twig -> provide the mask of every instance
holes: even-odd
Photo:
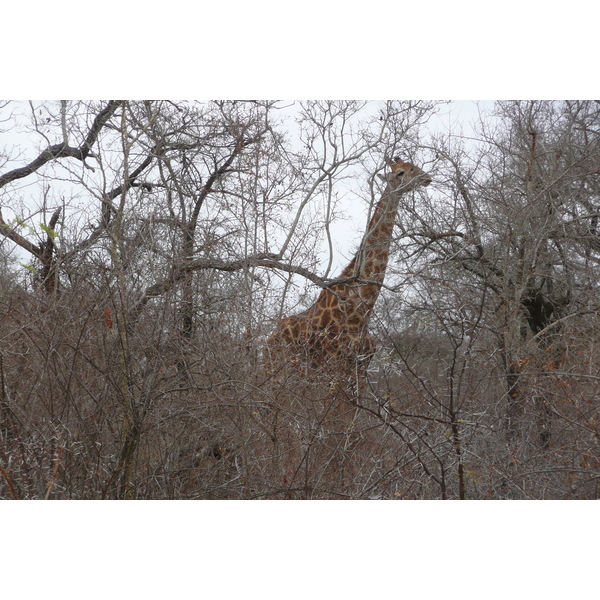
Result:
[[[64,450],[64,446],[60,446],[58,450],[51,478],[47,486],[47,491],[44,499],[48,500],[52,491],[57,475],[58,471],[62,458]]]
[[[19,499],[14,487],[12,481],[10,477],[6,471],[1,465],[0,467],[0,472],[6,481],[8,485],[9,489],[12,499]]]

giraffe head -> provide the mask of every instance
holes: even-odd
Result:
[[[416,188],[428,186],[432,180],[431,176],[412,164],[401,160],[398,158],[386,161],[391,168],[391,173],[388,173],[384,176],[379,176],[385,181],[389,183],[393,191],[397,191],[404,192],[416,189]]]

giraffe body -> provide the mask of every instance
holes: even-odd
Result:
[[[401,195],[416,188],[429,185],[431,177],[412,164],[395,159],[389,163],[392,171],[383,177],[387,184],[373,215],[357,252],[349,264],[341,273],[340,279],[349,278],[349,282],[341,282],[322,290],[315,304],[303,312],[286,318],[281,321],[267,342],[267,350],[272,369],[276,369],[279,363],[301,364],[302,368],[363,374],[376,350],[375,338],[367,331],[370,317],[385,277],[395,219]]]

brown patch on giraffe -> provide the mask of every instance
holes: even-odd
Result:
[[[349,277],[353,275],[354,273],[355,266],[357,261],[357,256],[355,255],[347,266],[345,267],[340,275],[340,277]]]
[[[326,310],[324,310],[319,320],[319,326],[324,329],[332,322],[332,316],[330,311]]]
[[[344,316],[344,313],[338,306],[330,311],[331,316],[332,320],[336,321],[340,321]]]
[[[293,338],[296,338],[299,334],[301,330],[300,324],[298,321],[291,323],[288,330],[290,334]]]
[[[388,259],[389,253],[387,249],[379,249],[375,251],[374,256],[375,254],[375,259],[380,262]]]
[[[362,287],[359,291],[359,296],[360,294],[361,299],[369,299],[378,296],[378,286],[372,285],[366,285]]]
[[[355,313],[347,319],[347,326],[358,331],[358,329],[362,320],[361,315]]]
[[[375,271],[375,267],[380,265],[380,262],[376,260],[370,259],[365,262],[363,269],[365,273],[365,278],[367,273],[371,273]]]

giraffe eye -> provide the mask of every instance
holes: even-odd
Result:
[[[404,175],[405,173],[405,171],[398,171],[397,170],[396,175],[399,177]]]

